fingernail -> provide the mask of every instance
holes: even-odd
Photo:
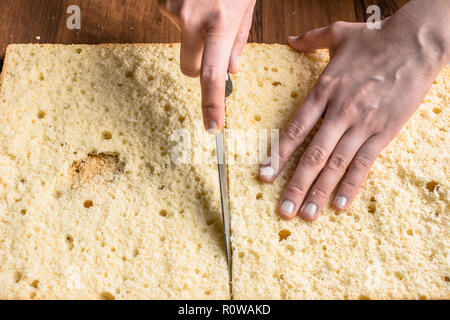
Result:
[[[271,178],[273,177],[275,173],[273,168],[271,166],[267,166],[265,167],[261,167],[260,170],[260,175],[265,177],[267,178]]]
[[[316,204],[312,203],[309,203],[304,206],[302,210],[303,217],[307,220],[312,220],[315,216],[318,208]]]
[[[297,40],[299,37],[297,36],[288,36],[288,40],[293,41]]]
[[[336,197],[335,203],[336,207],[343,209],[347,203],[347,198],[344,196],[340,196]]]
[[[217,123],[215,121],[211,121],[207,123],[206,131],[210,134],[214,135],[218,133],[219,131],[217,129]]]
[[[288,217],[292,214],[295,206],[293,202],[288,200],[284,200],[281,205],[280,208],[280,213],[285,216]]]

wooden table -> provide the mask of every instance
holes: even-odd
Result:
[[[160,14],[156,0],[0,0],[0,58],[4,55],[7,45],[11,43],[126,43],[145,42],[180,42],[178,30],[164,17]],[[280,43],[285,43],[287,35],[298,35],[314,28],[327,25],[337,20],[352,21],[365,21],[365,14],[367,5],[376,4],[380,6],[383,16],[389,16],[408,0],[257,0],[249,42]],[[66,13],[67,7],[73,4],[78,5],[81,9],[81,30],[69,30],[66,26],[66,19],[71,15]]]

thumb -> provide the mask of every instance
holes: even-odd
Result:
[[[330,27],[322,27],[324,28],[319,28],[308,32],[302,36],[288,36],[288,44],[298,51],[304,52],[308,52],[313,51],[317,49],[329,49],[332,45],[332,35],[330,31]]]

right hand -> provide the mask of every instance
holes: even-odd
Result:
[[[202,95],[202,108],[204,124],[207,131],[214,134],[221,130],[224,125],[224,113],[225,77],[227,71],[235,74],[238,70],[238,58],[247,40],[251,23],[255,0],[230,0],[226,1],[210,0],[158,0],[162,13],[168,17],[181,31],[181,41],[180,64],[181,70],[186,76],[193,77],[200,76]]]

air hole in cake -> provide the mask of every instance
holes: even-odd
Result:
[[[148,163],[147,162],[146,166],[149,170],[151,175],[152,174],[155,172],[155,168],[152,164]]]
[[[293,246],[289,245],[287,245],[286,248],[290,255],[293,255],[295,251],[295,248]]]
[[[262,199],[263,196],[262,193],[257,193],[256,196],[257,201],[258,200]]]
[[[69,250],[72,250],[74,247],[74,243],[73,245],[74,240],[72,236],[71,235],[67,235],[65,238],[65,240]]]
[[[264,70],[267,71],[269,70],[267,66],[264,66]]]
[[[278,72],[278,69],[274,67],[275,68],[272,68],[273,73],[274,72]]]
[[[91,200],[85,200],[83,204],[83,205],[85,208],[89,208],[93,206],[93,201]]]
[[[81,48],[77,48],[76,51],[79,55],[82,51],[82,49]]]
[[[37,287],[38,289],[40,285],[40,281],[39,280],[35,280],[29,285],[32,287],[37,289]]]
[[[281,85],[281,82],[277,81],[273,82],[272,85],[276,87]]]
[[[46,78],[44,76],[41,72],[39,75],[39,80],[42,81]]]
[[[112,138],[112,134],[111,133],[107,131],[103,131],[102,134],[102,138],[105,140],[110,140]]]
[[[170,112],[171,110],[171,105],[170,104],[166,104],[164,107],[164,109],[166,112]]]
[[[38,119],[41,119],[45,117],[45,112],[43,110],[39,110],[41,111],[38,111],[37,115]]]
[[[168,212],[166,211],[168,210],[163,209],[159,211],[159,215],[163,217],[166,217]]]
[[[299,94],[297,91],[292,91],[291,93],[291,97],[295,99],[296,98],[300,95]]]
[[[361,300],[371,300],[370,297],[369,297],[365,295],[360,295],[358,299]]]
[[[438,108],[433,108],[433,112],[436,114],[442,113],[441,112],[442,110]]]
[[[23,209],[20,211],[22,215],[25,215],[27,211],[25,210],[27,209]]]
[[[132,71],[128,71],[125,73],[125,77],[128,78],[132,78],[133,76],[133,72]]]
[[[450,277],[448,276],[444,276],[444,281],[446,282],[450,282]]]
[[[22,272],[18,271],[16,271],[14,275],[14,279],[16,283],[20,282],[22,280],[23,274]]]
[[[154,76],[150,75],[148,77],[148,81],[153,81],[154,80]]]
[[[376,205],[374,204],[369,204],[367,207],[368,212],[373,214],[374,212],[375,214],[376,209]]]
[[[261,116],[259,115],[255,115],[255,121],[261,121]]]
[[[210,295],[211,293],[211,291],[210,290],[206,290],[205,293],[206,295]]]
[[[413,235],[413,230],[412,229],[408,229],[407,232],[408,235],[411,236]]]
[[[100,298],[103,300],[115,300],[115,296],[109,292],[101,292],[100,294]]]
[[[179,122],[182,123],[185,121],[185,117],[183,116],[179,116],[178,119]]]
[[[377,199],[373,196],[371,196],[370,200],[371,202],[375,202],[376,200]]]
[[[214,223],[216,221],[213,219],[208,219],[206,222],[206,223],[208,226]]]
[[[421,295],[419,296],[419,300],[427,300],[427,296]]]
[[[426,187],[429,192],[434,192],[437,188],[438,190],[439,186],[437,182],[435,181],[431,181],[426,184]]]
[[[139,255],[139,249],[137,248],[135,248],[133,252],[133,256],[136,257]]]
[[[291,234],[291,232],[289,230],[285,229],[281,230],[280,230],[278,234],[279,236],[279,241],[282,241],[288,238]]]
[[[239,252],[238,256],[240,257],[238,258],[242,258],[246,255],[245,254],[244,252]]]

